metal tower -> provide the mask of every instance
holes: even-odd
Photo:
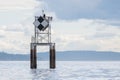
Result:
[[[37,67],[37,60],[36,47],[39,46],[49,46],[50,50],[49,52],[50,54],[50,68],[54,69],[56,67],[55,64],[55,43],[52,43],[51,40],[51,27],[50,22],[52,21],[52,17],[48,16],[47,17],[45,13],[44,15],[44,11],[43,14],[40,16],[35,16],[35,20],[33,24],[35,25],[34,30],[35,34],[34,32],[34,37],[33,35],[31,40],[30,47],[30,62],[31,66],[30,64],[31,69],[36,69]]]

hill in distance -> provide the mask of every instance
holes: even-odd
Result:
[[[61,61],[120,61],[120,53],[118,52],[110,52],[96,51],[63,51],[61,52],[56,52],[56,60]],[[24,54],[26,55],[20,54],[9,54],[4,52],[0,52],[0,61],[29,61],[30,59],[30,54]],[[49,60],[49,53],[47,52],[43,52],[41,53],[37,53],[37,58],[38,60],[43,61]]]

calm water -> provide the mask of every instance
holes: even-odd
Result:
[[[73,61],[58,61],[57,64],[57,68],[54,70],[50,70],[48,64],[50,64],[46,61],[40,62],[38,62],[38,69],[36,70],[31,70],[29,67],[29,61],[0,61],[0,80],[120,80],[120,62],[89,62]]]

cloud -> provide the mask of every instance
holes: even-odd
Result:
[[[69,4],[68,5],[68,0],[62,0],[54,1],[56,0],[46,1],[39,1],[39,3],[38,4],[36,0],[22,0],[24,1],[16,0],[11,1],[5,0],[1,2],[4,4],[0,3],[0,10],[7,10],[6,15],[3,16],[5,16],[8,15],[8,17],[5,17],[5,19],[9,20],[8,21],[4,20],[6,21],[3,20],[4,23],[6,23],[5,25],[1,25],[0,23],[0,51],[4,51],[12,53],[29,53],[30,49],[29,51],[31,37],[34,33],[34,25],[32,24],[34,20],[34,13],[35,11],[35,15],[39,16],[42,8],[46,8],[47,9],[46,13],[54,17],[52,24],[52,41],[56,43],[56,47],[57,51],[66,50],[91,50],[110,51],[119,51],[120,53],[120,32],[119,34],[120,29],[119,20],[114,21],[108,20],[99,19],[95,19],[79,18],[79,16],[81,13],[81,11],[83,11],[87,12],[87,10],[90,11],[94,11],[101,1],[102,0],[94,0],[89,3],[89,1],[87,0],[69,0]],[[66,19],[61,19],[60,20],[59,15],[66,18],[71,17],[69,18],[73,17],[76,19],[64,20]],[[13,14],[14,17],[11,17],[10,12],[14,13],[14,10],[16,15]],[[40,51],[46,51],[46,48],[41,48]],[[35,10],[34,11],[26,11],[29,9],[34,9],[35,7]],[[14,22],[15,21],[17,20],[18,17],[18,23]],[[11,19],[14,19],[13,22],[12,24]],[[9,22],[10,24],[8,26],[7,22]],[[4,19],[4,17],[3,17],[3,18],[0,19]],[[57,4],[52,4],[55,3]]]
[[[35,0],[0,0],[1,4],[0,2],[0,10],[15,10],[28,9],[33,9],[39,5],[40,7],[42,4],[42,2],[38,2]]]
[[[110,21],[102,21],[101,23],[101,20],[89,19],[80,19],[78,20],[70,21],[66,21],[64,20],[58,21],[54,23],[53,24],[54,34],[52,35],[56,37],[57,38],[53,40],[55,40],[57,44],[56,44],[59,50],[90,50],[111,51],[118,51],[119,53],[120,49],[120,45],[119,47],[120,43],[119,41],[120,39],[120,34],[119,32],[120,28],[119,28],[120,26],[115,26],[108,23],[106,23]]]
[[[71,19],[73,20],[81,18],[97,19],[104,19],[119,20],[120,18],[119,14],[120,14],[119,8],[120,8],[119,4],[120,2],[119,0],[114,1],[104,0],[56,0],[58,1],[54,0],[43,0],[46,4],[44,8],[46,9],[44,10],[48,10],[54,12],[55,12],[58,17],[58,18],[62,19],[71,20]],[[40,1],[42,0],[38,0]]]
[[[0,26],[0,34],[1,32],[0,37],[0,44],[1,42],[0,46],[1,44],[0,51],[4,51],[10,53],[19,53],[24,54],[25,53],[29,53],[29,49],[30,45],[29,47],[30,44],[31,36],[33,32],[32,33],[33,27],[29,27],[30,26],[34,26],[30,24],[29,25],[28,27],[28,24],[24,25],[26,24],[22,25],[24,24],[14,24],[12,25]],[[25,30],[28,29],[29,29],[29,31]]]
[[[62,19],[78,19],[83,16],[83,15],[87,13],[87,15],[89,15],[88,12],[89,13],[96,10],[99,5],[102,1],[103,0],[56,0],[58,1],[54,0],[52,0],[48,1],[50,0],[45,0],[46,5],[47,3],[46,7],[47,5],[47,10],[50,10],[56,12],[57,16]]]
[[[119,26],[116,26],[106,23],[110,21],[106,21],[87,19],[83,19],[75,20],[71,21],[63,20],[58,19],[58,20],[52,22],[52,41],[56,43],[56,50],[58,51],[75,50],[88,50],[105,51],[116,51],[120,52],[120,32],[119,34],[120,29]],[[34,33],[34,25],[31,23],[24,23],[19,24],[9,25],[4,26],[0,26],[0,42],[1,44],[0,51],[4,51],[12,53],[29,53],[31,37]],[[38,53],[42,48],[42,51],[48,51],[48,47],[40,47],[40,50],[38,48]]]

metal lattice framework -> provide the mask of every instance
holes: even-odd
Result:
[[[45,17],[45,13],[44,15],[39,17],[40,16],[35,16],[35,20],[33,24],[35,25],[35,32],[34,30],[35,34],[32,38],[32,43],[51,43],[51,27],[50,22],[52,19],[52,17],[46,16]],[[47,23],[47,26],[43,27],[45,26],[38,26],[42,24],[38,23],[38,21],[41,17],[42,18],[44,19],[43,24],[46,25]],[[45,21],[46,21],[46,22],[45,23]],[[43,29],[42,30],[42,28],[43,28]]]

